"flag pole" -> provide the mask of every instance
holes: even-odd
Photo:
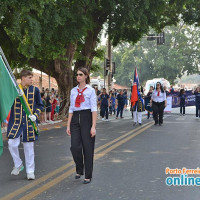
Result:
[[[27,115],[28,116],[32,114],[33,114],[27,101],[27,97],[26,99],[24,92],[23,93],[23,95],[21,91],[23,91],[23,90],[21,86],[18,85],[16,79],[8,62],[1,47],[0,48],[0,54],[2,57],[5,64],[5,66],[7,69],[9,73],[9,74],[14,82],[16,88],[18,92],[19,96],[20,99],[25,112]],[[39,135],[38,127],[36,123],[34,122],[29,118],[34,129],[36,134]]]

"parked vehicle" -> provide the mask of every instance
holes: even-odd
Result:
[[[161,83],[164,88],[165,85],[168,90],[170,88],[170,84],[169,81],[163,78],[155,78],[151,80],[147,80],[145,87],[145,92],[144,93],[146,96],[150,88],[150,86],[153,86],[155,88],[156,87],[156,83],[159,82]]]

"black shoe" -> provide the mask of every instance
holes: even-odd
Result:
[[[81,176],[82,175],[76,174],[75,177],[75,179],[79,179]]]
[[[162,126],[162,123],[159,123],[159,126]]]
[[[139,123],[140,126],[143,124]]]
[[[83,184],[87,184],[91,182],[91,179],[86,180],[86,178],[83,182]]]
[[[133,126],[137,125],[135,124],[137,123],[133,123]]]
[[[159,123],[154,123],[154,125],[157,125]]]

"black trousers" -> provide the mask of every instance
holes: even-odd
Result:
[[[181,104],[180,105],[180,114],[185,114],[185,105]]]
[[[101,105],[102,114],[102,118],[104,118],[106,115],[106,119],[108,119],[108,105]]]
[[[76,165],[76,173],[82,175],[84,174],[84,168],[85,170],[85,177],[86,179],[90,179],[92,178],[93,166],[94,150],[95,142],[95,137],[91,138],[90,132],[92,125],[92,114],[91,110],[84,110],[80,111],[77,111],[73,112],[73,116],[71,122],[70,128],[71,134],[71,150],[74,161]]]
[[[199,117],[200,119],[200,105],[196,105],[196,117]]]
[[[118,118],[119,112],[120,114],[121,119],[122,118],[124,106],[124,104],[122,104],[118,103],[117,112],[116,118],[117,116]]]
[[[163,123],[163,115],[165,106],[165,102],[154,102],[153,100],[152,107],[153,113],[153,117],[155,121],[155,124],[158,124],[158,121],[160,125],[161,124]],[[158,118],[159,115],[159,120]]]

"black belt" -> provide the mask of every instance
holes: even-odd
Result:
[[[86,110],[73,111],[73,113],[80,113],[87,112],[91,112],[91,109],[84,109]]]
[[[164,101],[162,102],[157,102],[153,101],[153,103],[159,104],[164,103]]]

